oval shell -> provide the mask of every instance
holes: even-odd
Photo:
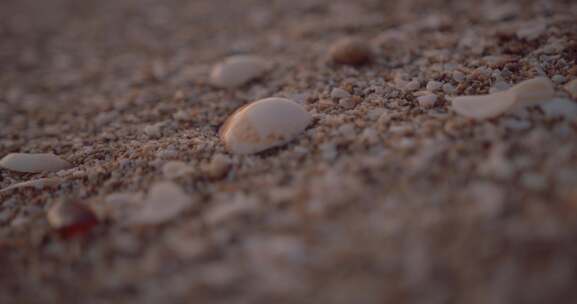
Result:
[[[220,136],[226,147],[231,153],[238,154],[251,154],[260,152],[270,148],[284,144],[292,140],[299,134],[305,130],[312,120],[312,116],[300,105],[288,99],[273,97],[256,101],[239,109],[229,117],[223,126],[220,131]]]
[[[49,153],[10,153],[0,160],[0,167],[18,172],[29,173],[33,173],[57,171],[69,168],[73,166],[68,162],[53,154]]]
[[[258,77],[265,73],[268,68],[267,62],[263,59],[257,56],[247,55],[237,55],[228,58],[224,61],[216,65],[213,69],[210,76],[210,81],[214,86],[222,88],[233,88],[241,86]]]

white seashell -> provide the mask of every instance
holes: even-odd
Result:
[[[452,102],[453,109],[459,114],[472,118],[479,119],[485,119],[495,117],[515,108],[517,109],[532,106],[549,100],[553,98],[555,93],[553,84],[548,78],[540,77],[521,82],[508,90],[487,95],[471,96],[462,96],[454,98]]]
[[[32,173],[46,172],[57,171],[69,168],[73,166],[68,162],[51,153],[39,153],[35,154],[21,153],[10,153],[0,160],[0,167],[17,172]]]
[[[229,151],[236,154],[249,154],[256,153],[277,146],[284,144],[290,141],[305,129],[312,122],[312,116],[300,105],[288,99],[275,97],[257,100],[239,109],[229,117],[221,129],[220,134],[221,139]]]
[[[548,78],[542,77],[538,77],[536,78],[524,81],[512,87],[509,91],[515,95],[516,102],[515,106],[518,107],[523,107],[521,108],[537,105],[545,101],[548,101],[554,97],[555,92],[554,85]]]
[[[262,75],[268,70],[268,63],[263,59],[259,57],[250,55],[236,55],[228,58],[214,67],[210,75],[210,82],[215,86],[222,88],[233,88],[241,86]]]
[[[189,206],[190,200],[180,187],[174,183],[170,182],[159,182],[152,185],[147,197],[144,201],[140,209],[133,209],[134,213],[130,216],[129,223],[137,225],[152,225],[164,223],[176,217]]]
[[[0,189],[0,193],[15,189],[32,187],[37,189],[40,190],[47,187],[54,187],[58,185],[62,182],[62,179],[58,178],[39,178],[41,179],[37,179],[21,182],[16,183],[6,187],[1,190]]]
[[[471,118],[480,119],[484,119],[497,116],[508,110],[515,102],[514,96],[507,91],[503,92],[500,92],[488,95],[468,96],[462,96],[454,98],[452,102],[453,108],[457,113]]]

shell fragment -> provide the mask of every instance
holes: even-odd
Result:
[[[548,78],[539,77],[522,82],[505,91],[495,93],[487,95],[469,96],[464,96],[456,97],[452,102],[453,109],[459,114],[476,119],[484,119],[496,117],[510,110],[515,109],[533,106],[552,99],[555,93],[553,83]]]

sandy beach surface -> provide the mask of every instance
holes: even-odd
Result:
[[[256,0],[2,0],[0,4],[0,158],[12,153],[52,153],[60,169],[26,173],[0,167],[0,303],[524,303],[577,303],[577,96],[572,96],[567,84],[577,78],[577,1],[520,1],[408,0],[404,1]],[[255,100],[281,96],[304,108],[300,125],[290,115],[269,120],[296,124],[288,141],[256,153],[237,154],[219,138],[219,129],[235,110]],[[523,81],[546,76],[554,85],[555,103],[518,108],[487,119],[473,119],[455,112],[451,103],[455,97],[499,93]],[[246,83],[229,87],[216,86],[211,78],[215,65],[240,54],[260,57],[267,65]],[[342,39],[354,39],[356,46],[334,53]]]

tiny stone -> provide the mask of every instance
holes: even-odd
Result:
[[[129,217],[129,223],[137,225],[155,225],[167,222],[177,216],[189,206],[190,202],[189,198],[178,185],[172,182],[157,182],[151,186],[148,195],[139,208],[132,209],[132,212]]]
[[[565,77],[561,75],[557,74],[555,75],[551,78],[553,82],[555,82],[557,84],[561,84],[565,82]]]
[[[225,155],[221,154],[216,154],[209,163],[204,166],[204,170],[208,177],[217,179],[221,178],[227,174],[231,166],[231,162],[230,158]]]
[[[170,161],[166,163],[165,163],[162,168],[163,175],[168,179],[174,179],[188,174],[192,172],[192,168],[185,163],[180,161]]]
[[[372,60],[372,53],[368,44],[360,39],[352,38],[344,38],[337,41],[330,47],[329,52],[330,57],[335,63],[353,65],[359,65],[367,63]]]
[[[161,123],[157,123],[157,124],[145,126],[143,130],[146,135],[151,138],[160,138],[162,134],[161,133],[162,125]]]
[[[428,94],[430,95],[426,95],[418,97],[417,100],[420,106],[425,108],[429,108],[433,107],[437,100],[437,96],[433,94]]]
[[[352,96],[348,92],[340,88],[333,88],[330,95],[334,99],[342,99],[349,98]]]
[[[444,84],[438,81],[429,81],[426,86],[427,91],[432,92],[434,92],[442,88],[443,85]]]
[[[445,94],[452,94],[456,91],[455,87],[451,84],[449,83],[447,83],[443,85],[442,89]]]
[[[412,80],[406,84],[405,89],[409,91],[414,91],[419,89],[420,88],[420,84],[418,80]]]
[[[455,81],[460,83],[461,82],[465,80],[465,74],[459,71],[454,71],[452,75],[452,76]]]

